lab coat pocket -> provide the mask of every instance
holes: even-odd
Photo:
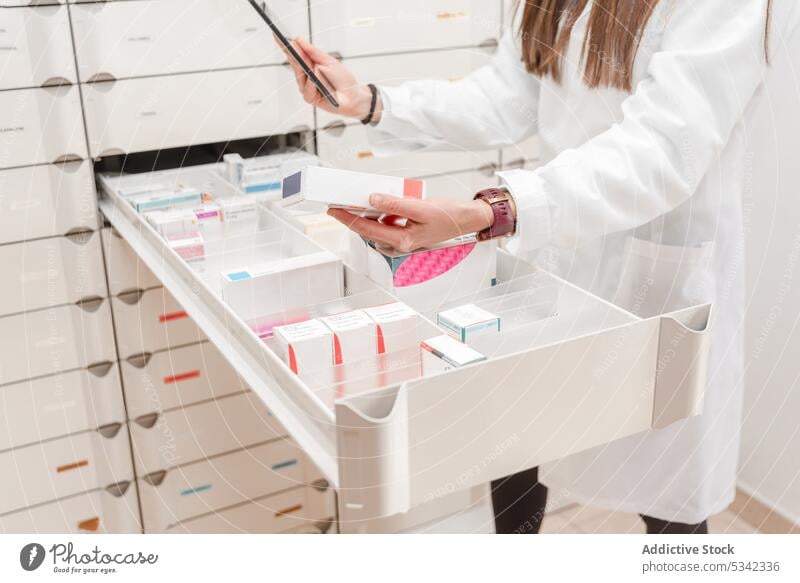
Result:
[[[620,306],[641,317],[646,318],[699,304],[713,301],[715,285],[712,263],[715,244],[711,241],[695,246],[667,245],[633,237],[627,239],[616,300]]]

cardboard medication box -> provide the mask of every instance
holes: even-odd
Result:
[[[174,188],[168,188],[157,190],[152,190],[130,194],[127,199],[137,212],[145,212],[154,210],[171,208],[190,205],[200,205],[204,200],[203,194],[200,190],[190,187],[178,186]]]
[[[158,210],[146,213],[145,217],[150,225],[161,235],[166,238],[200,232],[209,235],[219,234],[221,226],[221,213],[218,205],[210,203],[192,208],[182,208],[163,210]]]
[[[474,235],[453,240],[433,248],[408,253],[404,253],[374,245],[359,238],[353,239],[351,244],[350,263],[357,269],[367,274],[370,279],[388,292],[417,310],[425,311],[438,309],[442,304],[485,290],[495,285],[497,274],[497,250],[496,241],[477,242]]]
[[[343,264],[338,257],[329,252],[323,251],[296,257],[286,258],[222,273],[222,297],[235,313],[245,320],[252,320],[286,311],[335,300],[343,297]]]
[[[371,209],[369,199],[372,194],[377,193],[407,198],[423,199],[425,195],[425,185],[423,181],[389,176],[378,175],[313,166],[308,167],[283,179],[282,205],[309,212],[323,212],[328,208],[340,208],[364,214],[379,215],[377,212],[369,213]]]
[[[437,336],[421,342],[421,352],[422,372],[424,376],[446,371],[486,360],[485,356],[448,335]]]
[[[474,337],[499,333],[501,328],[501,322],[500,318],[474,304],[467,304],[441,312],[437,316],[437,325],[456,339],[464,343],[469,343]]]
[[[419,317],[417,313],[406,305],[400,302],[364,309],[365,313],[374,321],[377,327],[378,354],[393,353],[417,347],[418,343],[417,330]]]
[[[334,348],[334,363],[337,365],[356,362],[378,354],[378,340],[376,323],[364,311],[356,310],[319,319],[333,332]]]
[[[287,364],[294,373],[301,375],[317,372],[334,366],[334,348],[333,333],[328,327],[318,320],[310,320],[303,322],[286,326],[275,327],[273,331],[277,353]]]

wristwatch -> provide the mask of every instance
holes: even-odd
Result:
[[[479,192],[475,195],[474,200],[480,200],[490,205],[494,215],[494,221],[492,226],[478,233],[477,237],[479,241],[483,241],[505,237],[509,237],[515,234],[516,228],[516,218],[513,209],[512,202],[512,198],[508,190],[504,187],[496,187],[483,190]]]

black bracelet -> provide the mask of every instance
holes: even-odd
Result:
[[[372,121],[374,117],[376,110],[377,103],[378,93],[377,87],[373,84],[369,83],[368,86],[371,92],[371,102],[369,114],[366,118],[360,122],[364,125],[369,125]]]

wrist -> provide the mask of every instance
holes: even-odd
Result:
[[[362,120],[368,116],[370,111],[372,99],[372,94],[368,85],[362,85],[358,88],[356,100],[356,106],[354,109],[352,117]]]
[[[491,228],[494,223],[495,217],[491,206],[480,200],[474,200],[469,203],[467,218],[466,232],[473,232],[477,233],[485,230]]]

